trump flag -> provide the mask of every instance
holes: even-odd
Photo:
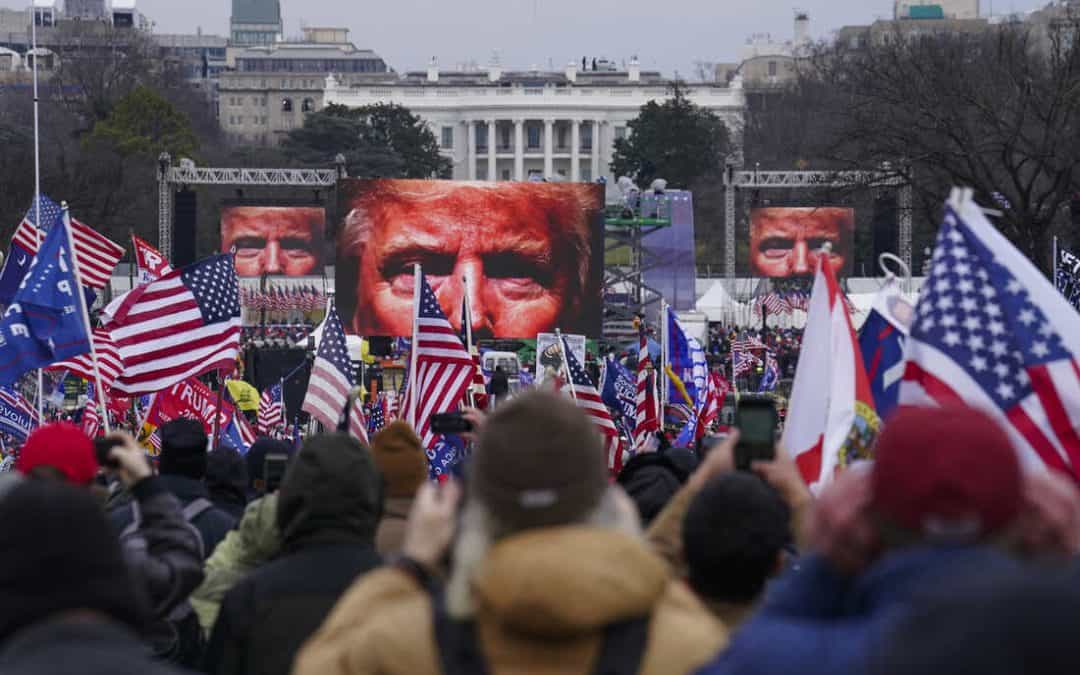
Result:
[[[867,458],[879,425],[862,358],[843,296],[831,266],[819,262],[809,305],[807,322],[793,384],[783,444],[792,453],[806,483],[816,490],[830,482],[837,471],[858,458]]]

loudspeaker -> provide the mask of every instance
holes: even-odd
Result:
[[[897,222],[898,212],[897,200],[895,194],[888,194],[875,198],[873,220],[873,254],[872,269],[876,271],[878,258],[883,253],[891,253],[896,254],[898,250],[898,226]]]
[[[391,355],[394,338],[383,336],[373,336],[368,338],[369,350],[370,355],[378,357],[386,357]]]
[[[186,189],[181,189],[175,193],[172,263],[173,267],[180,267],[196,262],[197,200],[196,192]]]
[[[294,373],[284,381],[283,398],[290,423],[298,415],[305,396],[312,363],[307,357],[309,352],[302,348],[264,348],[246,350],[245,372],[253,374],[250,380],[260,392],[277,383],[286,375]]]

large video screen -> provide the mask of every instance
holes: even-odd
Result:
[[[819,207],[773,207],[752,209],[750,216],[750,269],[753,276],[779,278],[809,276],[815,273],[820,249],[826,242],[831,245],[830,262],[838,276],[848,276],[853,266],[853,248],[855,213],[854,208],[823,206]]]
[[[221,238],[221,252],[234,251],[238,276],[260,276],[264,274],[292,276],[318,275],[322,274],[325,249],[325,210],[320,206],[227,206],[222,209],[220,226]]]
[[[597,337],[601,328],[601,289],[603,277],[603,185],[573,183],[457,182],[452,181],[348,179],[339,184],[339,206],[344,216],[338,239],[336,258],[336,303],[348,331],[365,336],[410,336],[413,311],[413,265],[419,262],[453,327],[460,329],[465,282],[468,278],[474,339],[501,338],[531,338],[554,329]]]

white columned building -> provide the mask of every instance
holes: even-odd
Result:
[[[657,72],[641,71],[635,60],[624,70],[597,69],[579,70],[576,63],[561,71],[505,71],[496,65],[485,70],[439,71],[434,64],[425,71],[409,72],[395,80],[347,83],[333,77],[327,77],[323,102],[355,107],[379,103],[398,103],[424,119],[439,141],[442,152],[454,162],[453,178],[463,180],[524,180],[535,179],[593,181],[604,175],[613,185],[609,167],[616,140],[629,134],[628,122],[637,116],[642,105],[652,100],[662,100],[670,96],[669,81]],[[706,83],[689,85],[689,100],[716,113],[727,123],[735,139],[741,139],[745,99],[738,79],[733,85]]]

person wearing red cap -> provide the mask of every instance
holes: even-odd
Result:
[[[24,474],[33,476],[58,478],[77,485],[89,485],[97,475],[98,465],[93,444],[89,437],[78,427],[70,423],[60,422],[42,426],[33,431],[22,445],[15,469]]]
[[[955,405],[935,409],[901,407],[888,421],[878,441],[873,465],[857,465],[840,476],[818,499],[808,525],[807,539],[814,553],[802,557],[794,568],[773,584],[759,613],[745,624],[728,648],[700,673],[707,675],[736,673],[830,675],[867,672],[869,661],[898,623],[906,617],[918,596],[929,592],[947,593],[956,580],[978,574],[1007,573],[1022,568],[1024,555],[1057,555],[1066,560],[1080,552],[1080,497],[1069,479],[1042,471],[1024,471],[1006,433],[986,413]]]
[[[119,546],[134,582],[148,601],[155,621],[147,623],[145,635],[158,655],[193,666],[199,661],[198,648],[183,649],[183,642],[201,645],[201,633],[189,606],[186,611],[191,617],[184,632],[163,618],[178,614],[187,604],[187,598],[203,580],[202,559],[202,544],[198,531],[186,521],[179,501],[167,490],[160,477],[154,475],[142,449],[127,434],[117,433],[109,437],[114,443],[109,453],[109,471],[117,475],[140,509],[141,521],[134,537],[120,537]],[[42,426],[30,434],[22,448],[16,468],[31,479],[63,483],[89,488],[99,468],[93,442],[77,427],[69,423],[61,422]],[[179,639],[190,633],[198,634],[198,639]]]

